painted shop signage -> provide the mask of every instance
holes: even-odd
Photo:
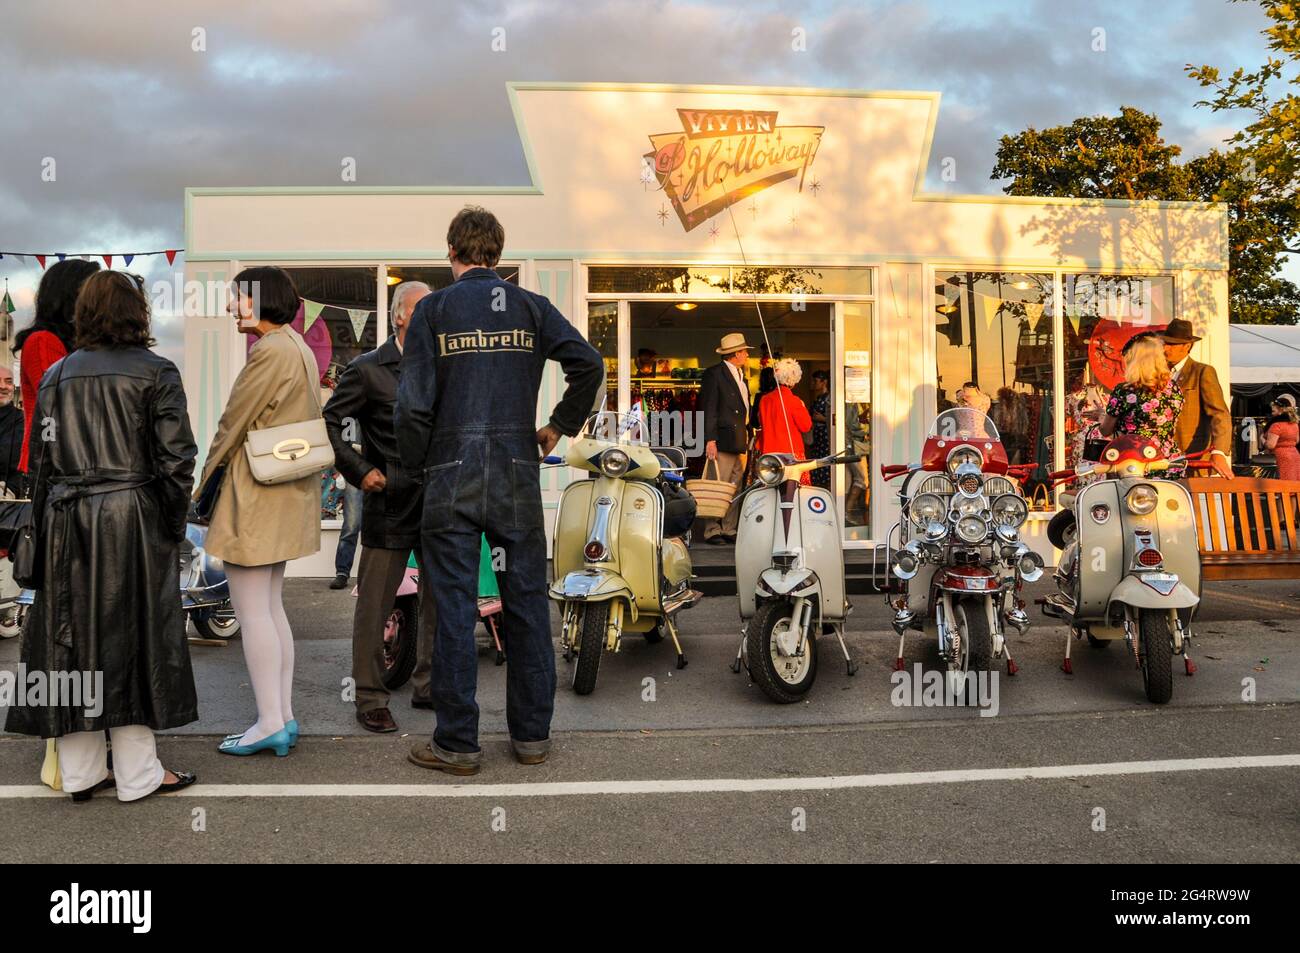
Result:
[[[683,130],[649,135],[652,150],[643,156],[671,203],[684,229],[688,232],[734,203],[784,180],[797,177],[801,192],[805,175],[815,157],[825,127],[821,126],[779,126],[776,111],[724,109],[677,109]]]

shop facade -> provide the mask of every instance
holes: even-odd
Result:
[[[492,208],[507,230],[501,274],[549,297],[606,358],[609,408],[643,414],[663,442],[701,450],[696,413],[698,377],[724,333],[741,332],[753,346],[748,377],[755,394],[768,360],[793,356],[804,369],[797,393],[811,405],[824,385],[830,449],[856,447],[865,462],[831,474],[847,549],[882,542],[898,511],[879,464],[915,460],[934,414],[957,400],[964,383],[975,383],[1014,460],[1041,464],[1028,538],[1050,556],[1044,530],[1054,502],[1043,476],[1070,460],[1074,413],[1090,396],[1113,384],[1124,339],[1175,317],[1188,318],[1205,338],[1193,353],[1228,381],[1227,213],[1218,205],[929,194],[923,188],[939,103],[939,94],[745,87],[517,83],[507,85],[531,184],[502,187],[189,188],[186,192],[186,280],[210,288],[250,264],[276,263],[290,270],[306,303],[298,322],[316,353],[326,388],[348,360],[386,338],[388,293],[400,281],[420,279],[437,288],[451,280],[444,256],[446,224],[462,205]],[[184,375],[200,451],[210,439],[248,344],[210,293],[186,322]],[[299,575],[331,575],[339,494],[322,481],[323,552],[290,568]],[[548,519],[572,473],[552,468],[542,473]],[[564,382],[554,367],[543,382],[542,417],[556,400]]]

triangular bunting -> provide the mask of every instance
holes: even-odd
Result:
[[[46,268],[45,267],[46,255],[34,255],[39,264],[42,269]]]
[[[304,322],[303,333],[305,334],[319,317],[324,306],[322,303],[312,301],[304,299]]]
[[[111,270],[112,268],[112,260],[113,256],[111,254],[107,254],[101,256],[105,263],[106,267]]]
[[[1036,332],[1036,327],[1044,312],[1044,303],[1025,302],[1024,304],[1026,317],[1031,333]]]
[[[178,250],[171,249],[164,252],[166,256],[169,265],[173,264]]]
[[[124,254],[123,256],[125,264],[125,267],[129,267],[132,261],[135,256],[132,254]]]
[[[360,309],[346,309],[353,328],[355,339],[360,342],[369,316],[372,312],[368,310]]]
[[[56,253],[56,256],[60,262],[65,261],[66,257],[66,253]]]
[[[1066,315],[1072,327],[1076,337],[1079,335],[1081,316],[1076,308],[1067,308]]]
[[[984,295],[980,295],[980,303],[986,326],[986,329],[991,329],[1002,305],[1002,299]]]

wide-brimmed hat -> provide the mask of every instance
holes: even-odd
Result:
[[[1295,409],[1297,406],[1295,397],[1288,393],[1283,393],[1271,401],[1274,405],[1287,406]]]
[[[723,355],[730,354],[743,349],[750,349],[750,345],[747,344],[743,333],[731,333],[723,336],[721,340],[721,345],[716,349],[716,353]]]
[[[1187,344],[1194,343],[1202,339],[1200,335],[1195,335],[1192,323],[1184,319],[1173,319],[1161,334],[1162,339],[1168,343]]]

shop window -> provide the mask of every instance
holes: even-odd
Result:
[[[593,302],[588,305],[588,341],[600,354],[604,360],[606,380],[606,400],[604,410],[617,412],[617,391],[616,387],[618,347],[618,306],[616,302]]]
[[[1025,495],[1036,509],[1052,508],[1047,474],[1053,469],[1054,403],[1059,397],[1053,382],[1054,356],[1052,307],[1053,275],[963,271],[936,273],[935,302],[938,397],[938,411],[961,405],[978,407],[993,419],[1011,462],[1039,464],[1025,486]]]
[[[450,266],[424,265],[387,265],[387,283],[390,289],[404,282],[411,281],[421,281],[428,285],[435,292],[453,283],[454,279]],[[495,270],[502,279],[514,284],[518,283],[518,266],[499,264]]]
[[[677,294],[702,297],[730,294],[811,295],[870,295],[872,291],[872,270],[867,268],[751,267],[592,266],[588,270],[588,291],[594,294]]]
[[[1074,466],[1080,457],[1087,428],[1098,420],[1110,392],[1124,377],[1122,349],[1131,338],[1141,333],[1162,329],[1173,316],[1174,279],[1167,276],[1137,276],[1077,274],[1063,277],[1064,326],[1066,466]]]

